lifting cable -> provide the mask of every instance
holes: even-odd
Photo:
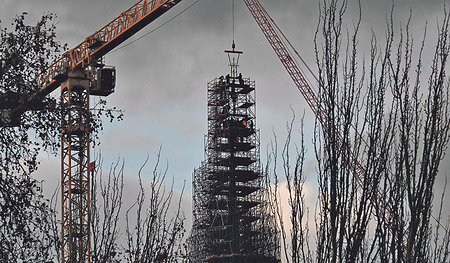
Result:
[[[235,4],[234,6],[235,1],[233,0],[232,1],[232,42],[234,47],[235,39]]]
[[[179,13],[170,19],[154,29],[145,34],[138,38],[130,42],[107,53],[108,54],[110,54],[129,46],[130,45],[142,39],[152,33],[164,26],[179,16],[192,7],[200,1],[201,0],[196,0],[196,1],[187,7]]]

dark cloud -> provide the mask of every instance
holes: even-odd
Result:
[[[105,56],[105,64],[117,66],[117,91],[108,97],[109,104],[125,110],[125,121],[106,125],[102,138],[103,155],[114,161],[119,153],[126,161],[129,170],[137,169],[147,155],[156,156],[159,145],[163,145],[164,158],[169,162],[172,174],[177,178],[178,188],[185,179],[190,184],[193,169],[203,160],[203,136],[206,132],[206,83],[212,78],[229,73],[227,58],[223,50],[231,47],[233,33],[232,28],[231,1],[217,0],[200,0],[197,4],[156,31],[127,46]],[[242,1],[235,1],[235,39],[237,48],[244,51],[241,61],[240,70],[244,75],[256,80],[258,125],[261,129],[261,140],[263,152],[272,135],[273,129],[282,139],[286,123],[292,118],[291,105],[299,118],[305,111],[307,144],[311,142],[314,117],[302,97],[277,58]],[[37,1],[19,0],[1,0],[2,6],[0,11],[1,27],[7,26],[16,13],[28,12],[28,23],[34,22],[43,14],[49,11],[58,14],[57,34],[60,40],[72,47],[109,22],[136,2],[135,0],[120,1],[100,0],[41,0]],[[263,5],[314,71],[315,63],[313,40],[319,18],[318,1],[279,0],[260,0]],[[436,16],[442,16],[443,1],[395,0],[395,23],[405,22],[409,15],[409,9],[413,8],[414,32],[420,34],[427,19],[435,27]],[[382,41],[386,26],[385,17],[391,12],[392,0],[362,0],[362,43],[370,38],[371,30],[375,30]],[[129,43],[143,36],[177,15],[196,0],[184,0],[124,44]],[[349,0],[347,22],[357,19],[358,11],[357,1]],[[59,170],[43,173],[57,179]],[[313,150],[309,144],[311,157]],[[129,171],[130,176],[136,174]]]

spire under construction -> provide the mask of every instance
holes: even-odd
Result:
[[[200,167],[193,172],[193,201],[194,205],[193,218],[194,222],[189,240],[190,258],[191,262],[244,262],[248,263],[257,262],[279,262],[280,252],[279,237],[275,224],[275,220],[269,211],[266,196],[266,191],[263,187],[263,176],[260,165],[259,134],[255,124],[256,119],[255,110],[255,82],[238,74],[238,64],[241,51],[236,51],[233,42],[233,49],[225,51],[228,55],[231,72],[225,76],[215,78],[208,83],[208,133],[205,137],[205,159]]]

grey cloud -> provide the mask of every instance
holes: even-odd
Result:
[[[213,78],[228,73],[227,58],[222,50],[230,48],[232,39],[231,1],[215,0],[202,0],[187,11],[153,33],[130,45],[106,56],[106,64],[117,66],[117,91],[107,98],[111,106],[117,106],[125,111],[126,120],[104,131],[104,150],[114,148],[118,151],[127,152],[125,159],[130,159],[129,167],[140,163],[130,163],[162,143],[173,172],[178,179],[190,182],[193,168],[199,165],[203,158],[203,135],[206,131],[206,83]],[[272,50],[242,1],[235,1],[236,6],[235,37],[237,48],[244,51],[241,61],[240,72],[256,81],[258,125],[261,129],[263,151],[272,136],[273,127],[281,132],[291,117],[290,104],[300,117],[305,109],[307,119],[312,123],[314,116]],[[38,1],[14,0],[3,0],[5,8],[0,11],[2,26],[8,25],[14,15],[26,10],[29,14],[29,23],[35,22],[44,12],[50,11],[58,14],[57,34],[62,42],[69,42],[69,47],[73,47],[132,5],[136,1],[96,1],[42,0]],[[313,70],[315,70],[313,40],[318,18],[318,1],[276,0],[261,0],[261,2]],[[424,20],[434,21],[437,15],[442,15],[442,1],[396,0],[396,21],[406,21],[411,6],[415,13],[419,30]],[[386,14],[390,12],[391,0],[376,1],[362,0],[363,16],[363,37],[367,37],[371,29],[379,32],[380,40],[384,35]],[[180,4],[136,35],[130,41],[137,39],[167,21],[192,4],[196,0],[183,0]],[[111,139],[122,134],[123,130],[133,130],[127,139],[131,141],[127,148]],[[349,0],[349,21],[356,18],[356,1]],[[145,141],[134,154],[129,148],[137,141]],[[57,170],[48,173],[58,174]],[[109,156],[114,160],[118,156]]]

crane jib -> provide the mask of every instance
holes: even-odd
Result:
[[[132,36],[140,30],[163,14],[182,0],[141,0],[125,11],[101,29],[85,39],[83,42],[67,52],[50,66],[45,74],[39,74],[37,78],[40,89],[35,96],[45,96],[60,86],[68,69],[75,68],[86,68],[90,63],[102,57],[109,52]]]

